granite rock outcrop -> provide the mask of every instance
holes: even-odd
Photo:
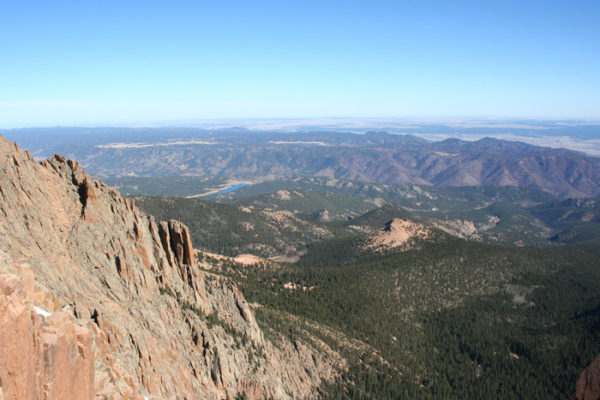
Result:
[[[250,306],[232,281],[197,267],[188,228],[177,221],[157,222],[137,209],[134,202],[85,173],[79,163],[57,156],[38,163],[30,154],[0,136],[0,238],[0,318],[3,328],[0,334],[0,386],[4,399],[231,399],[243,393],[251,399],[271,398],[282,399],[317,397],[319,385],[335,376],[341,358],[328,348],[316,350],[308,343],[292,343],[281,337],[277,344],[265,338]]]
[[[576,395],[572,400],[600,400],[600,354],[592,362],[589,366],[585,368],[576,384]]]

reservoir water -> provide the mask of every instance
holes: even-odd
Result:
[[[238,183],[240,184],[233,185],[219,191],[213,193],[210,195],[215,195],[228,193],[236,190],[242,187],[250,185],[250,183]]]

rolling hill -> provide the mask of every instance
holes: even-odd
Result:
[[[184,221],[189,226],[192,240],[198,248],[207,251],[232,256],[249,253],[263,257],[293,260],[302,253],[308,244],[334,236],[327,228],[299,218],[289,211],[267,211],[253,210],[246,207],[224,204],[219,204],[199,199],[171,198],[167,197],[133,197],[138,207],[156,218],[167,220],[176,219]]]

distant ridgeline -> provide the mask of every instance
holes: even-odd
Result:
[[[120,128],[14,130],[7,132],[11,138],[31,146],[34,157],[43,157],[58,153],[77,158],[92,173],[102,177],[125,176],[225,176],[240,179],[288,175],[318,176],[388,184],[413,184],[438,186],[508,185],[541,189],[559,197],[586,197],[600,194],[600,159],[577,152],[560,149],[553,149],[488,138],[472,142],[450,139],[439,142],[430,142],[413,136],[371,132],[362,135],[336,132],[261,132],[242,129],[203,130],[188,128],[125,129]]]

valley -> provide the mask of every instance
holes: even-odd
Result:
[[[242,209],[247,217],[267,212],[286,212],[305,222],[304,229],[317,227],[330,233],[304,242],[284,240],[295,244],[295,258],[256,252],[263,257],[241,265],[234,262],[209,270],[235,280],[249,300],[260,305],[256,310],[258,323],[266,330],[277,328],[294,341],[310,332],[336,349],[348,360],[350,367],[339,380],[323,392],[324,398],[396,399],[533,398],[569,398],[582,369],[600,352],[598,304],[600,297],[597,242],[597,199],[561,200],[545,192],[511,187],[487,187],[441,188],[371,184],[326,178],[298,177],[266,181],[203,201],[205,207],[224,207],[220,218]],[[164,214],[168,207],[160,206],[160,218],[178,218],[189,224],[193,235],[195,220],[204,221],[208,213],[190,212],[199,205],[181,205]],[[254,237],[265,246],[286,236],[268,227],[269,234]],[[135,196],[136,204],[151,213],[156,212],[147,207],[158,198]],[[240,230],[234,223],[222,223],[233,244]],[[253,250],[246,248],[227,253],[233,257]],[[208,222],[200,222],[203,232],[210,230]],[[347,339],[363,344],[347,346]],[[161,202],[178,201],[163,196]],[[209,244],[206,250],[220,252]]]
[[[32,324],[54,323],[54,313],[90,331],[96,358],[92,384],[121,399],[134,392],[152,399],[202,395],[208,398],[436,399],[495,398],[570,398],[583,371],[600,352],[600,247],[600,200],[593,196],[568,197],[579,184],[569,183],[570,190],[543,191],[543,185],[388,183],[350,174],[307,174],[305,169],[280,169],[281,174],[211,175],[178,175],[110,176],[105,185],[84,172],[79,164],[57,155],[38,164],[30,154],[2,141],[2,233],[7,239],[0,249],[2,274],[21,281],[35,279],[21,303],[39,311]],[[166,146],[164,139],[152,138],[154,145],[94,145],[102,151],[124,151],[106,166],[137,162],[129,151],[178,149],[209,169],[212,161],[201,160],[190,146],[205,146],[198,139]],[[468,144],[449,141],[436,157],[459,154],[465,146],[486,153],[491,145],[499,155],[533,151],[520,144],[483,141]],[[346,134],[332,134],[337,143],[322,146],[323,135],[284,135],[275,146],[353,148]],[[417,147],[424,143],[414,138],[376,134],[351,140]],[[174,367],[184,379],[152,384],[158,372],[168,377]],[[299,153],[284,161],[288,165],[301,162],[305,150],[293,149]],[[232,158],[249,159],[256,156],[230,150]],[[119,369],[129,371],[125,377],[111,372],[115,362]],[[249,135],[243,140],[260,143],[265,137]],[[174,354],[158,342],[165,337]],[[156,153],[147,162],[170,156]],[[157,327],[145,333],[139,324]],[[437,166],[445,175],[450,167],[445,164]],[[385,155],[379,146],[367,150]],[[79,272],[76,280],[68,274],[73,269]],[[578,182],[595,179],[593,172]],[[286,151],[275,157],[291,157]]]
[[[592,197],[582,200],[561,200],[548,193],[536,189],[501,186],[436,187],[411,185],[387,185],[318,177],[307,177],[298,176],[263,181],[239,188],[232,192],[204,197],[204,207],[220,207],[212,204],[232,205],[231,210],[237,210],[273,212],[286,212],[308,223],[317,224],[330,231],[344,229],[355,224],[351,220],[382,207],[389,212],[379,221],[379,227],[398,215],[408,215],[412,219],[421,219],[453,235],[472,240],[520,246],[553,246],[563,243],[574,243],[600,237],[600,226],[598,220],[598,197]],[[171,179],[179,182],[177,187],[165,188],[161,183],[168,178],[115,178],[107,180],[127,193],[142,193],[154,196],[187,196],[189,188],[205,184],[194,177]],[[398,207],[406,211],[392,211],[391,205]],[[172,214],[172,218],[182,218],[180,214]],[[203,178],[212,181],[224,178]]]

